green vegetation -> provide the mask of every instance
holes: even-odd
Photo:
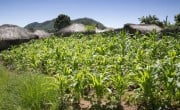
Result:
[[[34,30],[32,31],[37,30],[44,30],[48,32],[54,32],[55,31],[54,26],[55,19],[51,19],[53,20],[46,21],[41,23],[35,22],[29,24],[25,26],[25,28],[31,31]]]
[[[175,25],[180,26],[180,13],[176,15],[175,15],[174,19],[175,21]]]
[[[172,24],[168,23],[167,18],[166,19],[164,23],[164,28],[161,32],[161,34],[165,35],[166,36],[172,36],[176,38],[180,38],[180,14],[178,14],[174,16],[174,18],[175,24]]]
[[[38,110],[43,109],[54,108],[54,109],[58,107],[58,99],[56,99],[58,96],[56,90],[57,92],[57,90],[53,88],[52,84],[54,84],[54,80],[51,78],[46,77],[48,76],[33,74],[20,74],[22,75],[12,74],[11,72],[6,80],[6,83],[4,83],[0,90],[1,95],[0,100],[0,109],[3,110],[15,110],[20,109],[25,110],[29,109]]]
[[[140,18],[139,19],[140,23],[149,24],[153,24],[157,25],[161,27],[163,27],[163,23],[159,20],[159,18],[154,15],[150,15],[145,17],[144,16]]]
[[[52,32],[56,31],[55,30],[54,26],[55,20],[56,19],[51,19],[53,20],[46,21],[42,23],[36,23],[38,22],[31,23],[25,26],[26,29],[31,30],[37,30],[38,29],[47,31]],[[84,26],[89,25],[93,25],[97,26],[97,28],[101,29],[105,29],[106,27],[101,23],[95,20],[88,18],[78,18],[80,19],[71,20],[71,23],[80,23],[86,25]]]
[[[162,34],[165,36],[171,36],[175,38],[180,38],[180,26],[172,25],[166,27],[161,31],[161,35]]]
[[[27,109],[33,109],[37,110],[44,109],[57,109],[64,110],[69,109],[66,107],[75,107],[77,110],[82,99],[90,102],[92,109],[119,109],[123,102],[129,102],[129,104],[135,105],[142,109],[152,110],[163,109],[172,109],[180,104],[180,58],[180,40],[173,37],[164,36],[158,39],[158,35],[154,33],[150,33],[149,36],[141,35],[137,34],[133,36],[121,31],[120,33],[108,33],[89,35],[86,36],[82,34],[74,34],[69,37],[63,38],[58,38],[54,36],[50,38],[39,40],[31,41],[2,52],[0,58],[5,62],[4,64],[22,73],[31,72],[35,74],[26,74],[18,75],[14,78],[8,81],[12,82],[8,84],[8,93],[11,95],[3,97],[3,103],[0,104],[0,108],[8,109],[12,108]],[[35,73],[41,73],[45,75],[39,75]]]
[[[101,23],[97,21],[90,18],[81,18],[73,20],[72,19],[72,23],[78,23],[86,25],[95,26],[99,29],[105,29],[106,27]]]
[[[55,30],[59,30],[71,24],[71,21],[69,16],[63,14],[59,15],[55,20],[54,25]]]
[[[171,25],[169,21],[168,20],[168,16],[166,16],[165,20],[162,21],[164,27],[167,27]]]
[[[87,25],[86,28],[87,33],[88,32],[92,32],[96,30],[96,26],[94,25]]]
[[[140,23],[149,24],[154,24],[159,26],[162,27],[161,36],[169,36],[173,37],[178,38],[180,37],[180,24],[179,26],[180,22],[180,14],[178,14],[174,16],[174,20],[175,22],[176,23],[172,24],[168,21],[168,16],[166,16],[166,19],[162,21],[158,20],[160,19],[154,15],[150,15],[145,17],[144,16],[140,18],[138,18],[140,22]]]

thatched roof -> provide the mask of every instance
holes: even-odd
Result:
[[[37,30],[33,33],[39,37],[37,38],[46,38],[51,36],[51,34],[43,30]]]
[[[114,31],[114,29],[112,28],[108,28],[101,30],[103,29],[100,29],[96,28],[95,32],[98,33],[104,33],[105,32]]]
[[[162,28],[156,25],[152,24],[125,24],[124,27],[124,29],[132,33],[133,33],[137,31],[138,31],[143,34],[154,31],[159,32],[163,29]]]
[[[23,28],[19,27],[15,25],[6,24],[1,26],[0,27],[0,41],[5,40],[11,40],[26,39],[33,39],[37,37],[37,36],[32,33],[31,33],[27,30]]]
[[[13,45],[15,45],[25,42],[29,41],[29,40],[37,38],[38,37],[34,34],[25,29],[15,25],[6,24],[1,26],[0,27],[0,51],[8,48]]]
[[[83,24],[79,24],[73,23],[75,24],[72,24],[64,28],[59,31],[61,33],[70,33],[81,32],[85,32],[86,30],[85,26]]]

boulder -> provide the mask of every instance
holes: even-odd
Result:
[[[8,48],[12,45],[14,45],[29,41],[29,40],[38,38],[38,36],[32,33],[25,29],[18,26],[9,24],[5,24],[5,25],[0,26],[0,51]]]

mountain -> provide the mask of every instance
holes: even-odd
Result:
[[[89,18],[80,18],[78,19],[72,20],[72,23],[78,23],[86,25],[96,25],[97,28],[101,29],[105,29],[106,27],[101,23],[93,19]]]
[[[40,23],[37,22],[31,23],[25,26],[24,28],[31,30],[39,30],[52,31],[54,30],[54,25],[55,19],[54,19],[52,20],[51,20]]]
[[[54,25],[55,19],[54,19],[40,23],[37,22],[31,23],[25,26],[24,28],[31,30],[37,30],[38,29],[52,32],[53,30],[54,32]],[[93,19],[89,18],[81,18],[73,20],[70,22],[75,23],[80,23],[86,25],[96,25],[97,28],[101,29],[105,29],[106,27],[101,23]]]

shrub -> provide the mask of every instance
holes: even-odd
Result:
[[[167,27],[161,31],[162,36],[172,36],[176,38],[180,38],[180,26],[171,26]]]

